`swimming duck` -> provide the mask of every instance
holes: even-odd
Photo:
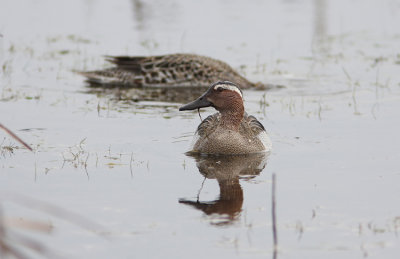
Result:
[[[253,116],[247,114],[244,109],[242,92],[236,84],[228,81],[220,81],[211,85],[207,91],[196,100],[179,108],[179,111],[199,109],[205,107],[213,107],[219,112],[209,116],[201,122],[195,134],[194,143],[191,153],[211,154],[222,155],[245,154],[264,152],[270,151],[272,147],[269,137],[265,130],[264,126]]]
[[[102,70],[79,72],[78,73],[86,77],[88,82],[92,85],[117,86],[145,88],[156,87],[207,87],[217,80],[227,80],[237,82],[243,89],[255,87],[261,89],[266,89],[270,87],[259,83],[255,84],[240,75],[225,62],[208,57],[192,54],[169,54],[171,55],[151,56],[113,56],[107,57],[107,61],[114,63],[115,67]]]

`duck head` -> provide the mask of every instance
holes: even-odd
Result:
[[[227,81],[219,81],[210,86],[208,90],[196,100],[180,107],[178,111],[191,110],[207,107],[213,107],[222,113],[225,112],[241,111],[242,109],[244,113],[242,92],[237,85],[231,82]]]

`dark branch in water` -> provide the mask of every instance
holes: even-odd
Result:
[[[26,143],[10,130],[0,123],[0,128],[7,132],[10,135],[16,140],[28,149],[28,150],[33,151],[31,147]]]
[[[275,259],[277,258],[277,254],[278,242],[277,235],[276,216],[276,198],[275,194],[276,190],[275,183],[276,185],[276,178],[275,174],[272,174],[272,209],[271,207],[272,213],[272,223],[273,241],[273,259]]]

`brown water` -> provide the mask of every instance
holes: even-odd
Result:
[[[13,130],[36,150],[32,154],[2,132],[0,164],[0,207],[7,230],[6,241],[31,256],[35,256],[18,237],[22,235],[42,244],[51,259],[57,255],[66,258],[257,258],[273,257],[271,201],[271,175],[276,174],[278,258],[397,258],[400,251],[398,232],[400,226],[399,189],[400,129],[400,14],[400,1],[150,1],[53,1],[3,1],[0,10],[0,80],[0,122]],[[200,119],[196,112],[178,112],[182,99],[171,102],[155,100],[119,100],[114,92],[92,91],[74,71],[106,67],[102,55],[150,55],[190,51],[224,60],[251,80],[285,86],[285,88],[265,92],[248,90],[244,92],[246,111],[260,119],[272,138],[273,150],[267,159],[254,158],[244,170],[242,161],[220,161],[217,173],[207,173],[205,168],[216,161],[196,159],[185,155]],[[39,223],[51,226],[49,233],[22,227],[24,222],[33,227]],[[215,111],[207,109],[202,112],[202,118]]]

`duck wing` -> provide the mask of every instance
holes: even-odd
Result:
[[[265,129],[261,122],[254,117],[255,116],[245,114],[244,117],[244,121],[255,135],[259,135],[260,133],[265,132]]]
[[[241,129],[248,132],[250,130],[259,141],[264,145],[265,151],[270,151],[272,148],[272,143],[269,136],[261,122],[254,117],[255,116],[245,114]]]
[[[197,129],[196,133],[201,137],[205,137],[207,136],[215,130],[219,124],[220,118],[220,113],[217,113],[210,115],[200,123]]]

